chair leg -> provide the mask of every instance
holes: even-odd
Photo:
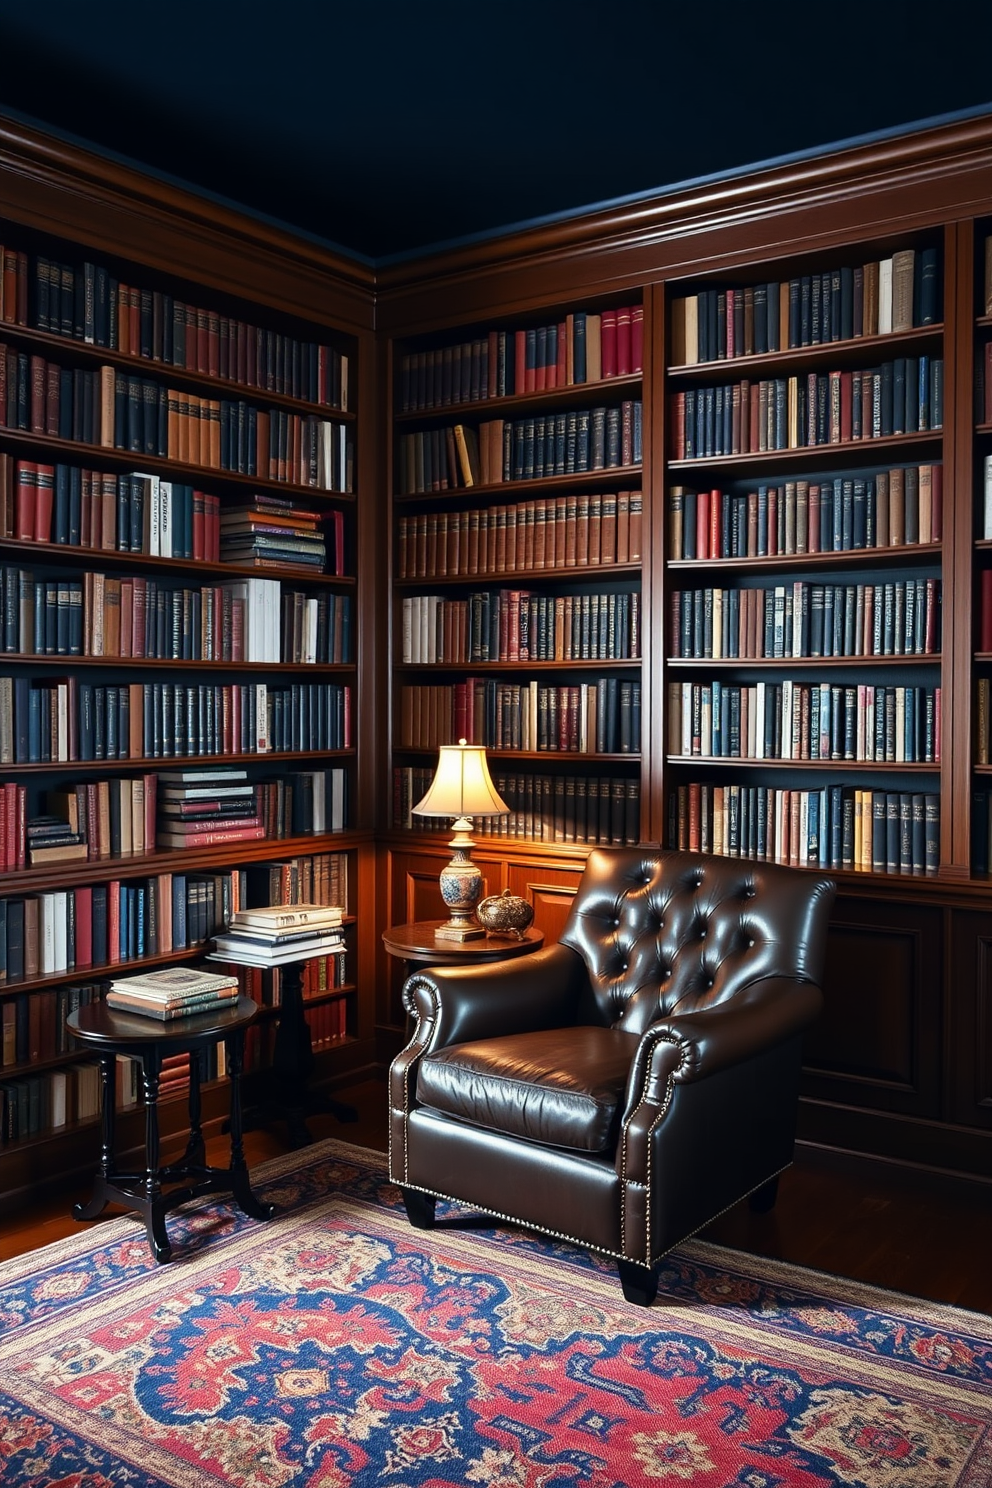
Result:
[[[624,1298],[633,1305],[649,1307],[656,1298],[658,1286],[658,1268],[648,1268],[627,1260],[618,1260],[618,1270]]]
[[[759,1214],[770,1212],[776,1203],[779,1179],[779,1175],[777,1175],[750,1193],[748,1197],[748,1204],[752,1212]]]
[[[415,1229],[428,1230],[434,1228],[436,1200],[434,1196],[415,1190],[401,1187],[401,1193],[409,1222]]]

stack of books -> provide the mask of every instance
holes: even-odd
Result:
[[[158,779],[158,816],[156,840],[159,848],[196,848],[264,838],[266,830],[258,814],[255,788],[248,780],[246,770],[226,767],[203,767],[160,772]]]
[[[342,933],[343,913],[340,907],[299,904],[292,906],[275,906],[235,911],[226,932],[214,938],[214,950],[209,959],[254,966],[273,967],[342,951],[345,947]]]
[[[86,859],[88,855],[86,832],[77,825],[54,814],[37,815],[26,822],[26,834],[28,855],[31,866],[37,866],[47,863]]]
[[[239,994],[239,985],[236,975],[214,973],[187,966],[180,966],[127,976],[112,980],[105,999],[108,1006],[116,1010],[136,1013],[163,1021],[233,1006]]]
[[[250,505],[224,509],[220,517],[220,561],[242,565],[292,567],[323,572],[327,556],[326,545],[320,529],[320,515],[268,494],[255,493]]]

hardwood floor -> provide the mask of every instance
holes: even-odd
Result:
[[[782,1176],[777,1204],[769,1214],[753,1214],[745,1202],[735,1206],[701,1233],[703,1238],[744,1251],[774,1257],[915,1295],[987,1313],[992,1312],[992,1192],[896,1175],[883,1181],[827,1166],[800,1152],[794,1165]],[[70,1212],[72,1202],[87,1197],[87,1184],[76,1191],[0,1220],[0,1261],[78,1231]],[[386,1104],[384,1079],[368,1078],[334,1093],[358,1109],[358,1121],[344,1125],[331,1116],[312,1117],[308,1123],[315,1139],[331,1136],[382,1151],[386,1149]],[[246,1153],[252,1166],[288,1150],[279,1124],[246,1134]],[[208,1145],[208,1160],[222,1162],[226,1159],[227,1138],[216,1137]]]

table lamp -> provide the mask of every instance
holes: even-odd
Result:
[[[470,745],[462,738],[457,745],[441,745],[434,777],[428,791],[412,811],[417,815],[454,818],[454,837],[449,844],[454,854],[439,876],[441,895],[451,918],[434,932],[437,939],[462,941],[484,936],[486,932],[475,917],[475,907],[482,894],[482,872],[471,860],[471,850],[475,845],[471,837],[472,817],[506,815],[509,809],[496,791],[490,776],[484,747]]]

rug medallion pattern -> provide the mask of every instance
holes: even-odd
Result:
[[[141,1225],[122,1217],[0,1268],[0,1482],[49,1488],[150,1488],[211,1484],[250,1488],[634,1488],[837,1488],[988,1488],[992,1481],[992,1320],[693,1241],[668,1258],[653,1309],[626,1305],[610,1262],[513,1230],[483,1228],[453,1207],[438,1209],[444,1223],[428,1235],[410,1229],[379,1154],[329,1141],[256,1170],[255,1189],[280,1207],[275,1220],[258,1224],[220,1204],[186,1208],[169,1219],[177,1259],[163,1268],[152,1263]]]

